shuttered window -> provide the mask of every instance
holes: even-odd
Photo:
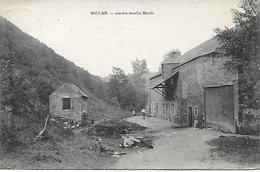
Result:
[[[62,109],[64,110],[71,109],[71,98],[63,98],[62,100],[63,104]]]

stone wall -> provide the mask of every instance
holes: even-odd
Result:
[[[171,75],[172,73],[172,69],[178,65],[180,63],[164,63],[166,64],[162,64],[162,78],[164,79]]]
[[[152,89],[150,89],[150,101],[151,115],[158,118],[163,119],[164,119],[162,107],[162,103],[164,100],[164,98],[159,94]],[[157,83],[161,81],[162,81],[162,75],[159,76],[150,80],[150,85],[152,86]]]
[[[162,96],[151,89],[150,94],[150,105],[152,114],[157,117],[163,119],[167,119],[165,111],[165,105],[166,103],[170,104],[171,112],[171,121],[174,123],[178,123],[183,126],[189,126],[188,111],[188,107],[191,107],[193,111],[196,106],[198,110],[199,127],[205,127],[206,125],[204,108],[204,87],[216,85],[233,85],[234,105],[234,124],[232,124],[232,132],[234,132],[238,122],[238,116],[239,106],[238,97],[239,99],[238,90],[238,76],[236,71],[231,72],[226,70],[224,67],[224,63],[230,59],[227,57],[222,57],[220,58],[213,55],[215,54],[210,54],[205,56],[197,58],[181,65],[174,69],[169,73],[167,69],[174,68],[175,64],[169,65],[164,65],[164,72],[166,68],[166,70],[167,76],[161,76],[154,78],[150,80],[150,85],[152,86],[160,81],[161,81],[174,72],[179,71],[179,73],[173,77],[173,85],[171,82],[171,78],[165,82],[166,86],[170,87],[172,96],[171,96],[166,99]]]
[[[226,126],[230,132],[237,132],[241,131],[241,134],[246,129],[249,135],[253,124],[253,129],[259,132],[260,128],[259,122],[260,118],[259,107],[260,109],[260,72],[259,68],[255,68],[240,74],[236,71],[230,71],[224,66],[225,62],[229,61],[230,57],[217,57],[212,53],[194,59],[177,67],[174,68],[174,64],[167,64],[163,66],[164,71],[163,75],[150,80],[150,85],[152,86],[160,81],[161,81],[174,72],[179,71],[178,75],[174,78],[174,84],[170,83],[170,80],[165,83],[172,91],[166,90],[166,93],[170,93],[173,94],[166,99],[152,89],[150,91],[150,103],[148,103],[151,108],[152,115],[162,119],[166,119],[164,103],[169,103],[174,105],[173,111],[173,122],[185,126],[189,126],[188,107],[191,107],[193,111],[196,106],[198,109],[198,113],[199,127],[210,126],[206,123],[205,104],[204,100],[205,96],[205,89],[209,87],[216,88],[226,86],[231,86],[232,99],[229,101],[233,103],[233,117],[231,113],[233,124],[231,121],[228,125],[224,120],[223,126]],[[251,82],[253,87],[248,88]],[[252,104],[250,100],[256,100]],[[172,68],[174,69],[170,72],[168,71]],[[222,130],[220,125],[218,129]],[[227,131],[225,128],[223,131]]]
[[[50,113],[51,115],[60,116],[66,118],[75,120],[80,121],[81,119],[82,113],[83,111],[87,111],[87,98],[82,97],[82,95],[78,94],[78,93],[67,86],[66,85],[63,87],[61,87],[54,92],[54,93],[50,95],[49,100],[49,107]],[[71,98],[71,109],[62,110],[62,99],[65,98]]]
[[[234,85],[234,116],[236,121],[238,117],[238,84],[237,86],[238,80],[238,76],[233,72],[229,72],[223,68],[225,62],[230,59],[226,57],[219,58],[211,56],[213,55],[210,55],[202,57],[193,60],[175,69],[179,71],[179,78],[177,82],[177,90],[176,94],[178,101],[178,116],[180,125],[188,126],[188,107],[192,107],[194,109],[195,106],[198,107],[198,117],[200,120],[200,125],[205,127],[204,118],[205,120],[204,111],[204,87],[212,85],[221,85],[230,84]]]

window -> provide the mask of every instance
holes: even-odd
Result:
[[[198,115],[198,107],[196,106],[194,106],[194,116],[197,117]]]
[[[62,100],[63,104],[62,109],[64,110],[71,109],[71,98],[63,98]]]
[[[174,80],[173,79],[169,80],[171,81],[171,85],[175,84],[174,83]]]

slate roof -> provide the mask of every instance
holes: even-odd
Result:
[[[184,54],[172,59],[170,58],[164,60],[161,64],[170,63],[179,63],[179,65],[174,68],[177,68],[182,65],[189,62],[189,61],[194,59],[200,56],[210,53],[214,52],[219,45],[218,42],[215,37],[212,38],[195,47]],[[156,73],[158,74],[150,78],[151,79],[156,78],[154,77],[159,76],[159,73]],[[159,72],[161,72],[160,70]]]
[[[190,50],[184,54],[178,57],[178,60],[182,63],[184,63],[195,58],[204,54],[211,53],[209,52],[214,52],[219,45],[218,42],[215,37],[212,38],[206,41],[201,44]]]

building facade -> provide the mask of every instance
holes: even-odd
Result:
[[[162,72],[150,78],[150,99],[148,105],[151,110],[151,114],[156,117],[167,120],[179,125],[190,127],[194,126],[195,119],[198,122],[195,127],[210,127],[229,132],[235,132],[240,120],[239,117],[239,102],[238,79],[238,75],[236,71],[227,71],[224,67],[224,63],[231,59],[227,57],[217,57],[215,50],[218,46],[217,40],[211,39],[189,51],[183,55],[179,53],[174,53],[178,56],[168,56],[162,63]],[[170,63],[165,63],[166,61]]]
[[[83,113],[88,111],[88,98],[90,97],[76,86],[72,84],[66,83],[65,83],[55,91],[49,96],[49,107],[50,113],[51,115],[58,116],[78,121],[81,121]]]

